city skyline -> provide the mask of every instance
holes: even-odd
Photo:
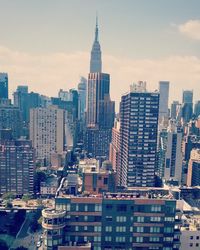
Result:
[[[108,72],[111,76],[111,96],[118,104],[122,95],[128,90],[131,83],[140,80],[147,81],[149,90],[158,89],[158,81],[170,81],[170,103],[174,100],[181,100],[182,90],[187,89],[194,89],[194,101],[200,98],[199,92],[200,72],[199,68],[200,60],[200,54],[198,49],[200,24],[198,17],[198,1],[189,2],[185,1],[168,2],[160,1],[156,5],[152,0],[149,4],[144,1],[137,2],[127,0],[125,4],[120,1],[95,1],[87,0],[83,2],[77,0],[68,2],[62,1],[58,4],[52,1],[45,1],[41,3],[37,1],[27,3],[22,0],[15,3],[8,1],[0,0],[3,11],[3,21],[1,25],[0,60],[1,72],[8,72],[9,80],[10,98],[17,85],[27,84],[30,90],[50,96],[56,96],[60,88],[65,89],[76,88],[81,74],[87,78],[89,71],[90,50],[94,35],[96,11],[99,17],[99,39],[104,52],[102,60],[103,64],[103,72]],[[11,20],[6,19],[7,12],[12,16]],[[86,7],[84,11],[81,7]]]

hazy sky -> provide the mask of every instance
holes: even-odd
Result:
[[[56,96],[60,88],[67,89],[76,87],[81,75],[87,77],[89,66],[90,52],[94,36],[96,11],[99,17],[100,41],[103,55],[103,71],[111,74],[111,97],[119,102],[121,94],[128,91],[130,83],[140,80],[147,81],[149,89],[155,89],[159,80],[167,80],[171,81],[170,100],[181,99],[182,89],[194,89],[195,100],[200,99],[200,0],[92,0],[0,0],[0,11],[1,15],[0,28],[0,72],[9,72],[10,94],[15,90],[17,85],[27,84],[30,90],[39,92],[47,95]]]

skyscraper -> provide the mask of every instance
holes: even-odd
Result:
[[[193,111],[193,91],[189,90],[186,90],[184,91],[183,92],[182,109],[182,114],[183,122],[185,123],[189,122],[192,117]]]
[[[149,187],[155,185],[156,150],[157,146],[158,115],[159,111],[159,93],[155,92],[151,93],[146,91],[146,82],[140,82],[137,84],[133,84],[130,92],[122,96],[120,106],[120,166],[118,169],[118,177],[119,185],[127,187],[140,186]]]
[[[0,73],[0,98],[4,98],[8,99],[8,74],[6,73]]]
[[[96,24],[95,33],[95,37],[92,48],[91,52],[90,67],[90,73],[101,72],[102,70],[102,66],[101,53],[101,49],[98,36],[98,20],[96,17]]]
[[[159,84],[160,99],[159,108],[159,121],[162,122],[166,122],[164,123],[168,124],[168,120],[169,116],[168,111],[168,107],[169,91],[169,82],[167,81],[160,81]]]
[[[0,133],[0,194],[3,194],[7,192],[12,192],[19,195],[33,193],[34,183],[35,158],[35,152],[31,145],[31,142],[28,140],[16,140],[12,139],[11,130],[9,135],[9,130],[2,130]]]
[[[64,110],[60,109],[56,106],[50,106],[47,108],[35,108],[30,110],[30,138],[32,142],[33,146],[36,150],[36,157],[39,159],[44,160],[48,163],[50,163],[52,153],[56,153],[61,154],[63,153],[64,145],[64,123],[65,115]]]
[[[168,129],[169,130],[163,129],[160,133],[159,138],[159,142],[158,163],[158,175],[162,178],[163,178],[167,181],[168,181],[172,180],[177,182],[177,184],[181,185],[182,171],[182,153],[181,149],[182,141],[182,134],[176,127],[172,127]]]
[[[84,142],[86,151],[96,157],[108,159],[109,151],[109,145],[111,138],[112,129],[114,122],[114,110],[115,106],[114,102],[110,98],[110,75],[105,73],[101,72],[102,67],[101,58],[101,54],[100,45],[98,39],[98,27],[96,23],[95,40],[93,46],[91,54],[90,68],[90,72],[88,77],[87,102],[87,117],[86,122],[87,130],[86,128],[85,138]]]
[[[0,99],[0,129],[11,129],[12,133],[12,135],[15,139],[19,138],[22,134],[22,129],[23,125],[22,114],[18,107],[16,107],[12,105],[10,100],[8,99]]]
[[[79,115],[81,120],[84,119],[84,115],[86,110],[86,104],[87,88],[87,79],[83,77],[81,77],[80,82],[78,85],[79,102]]]

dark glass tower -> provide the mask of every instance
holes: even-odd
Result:
[[[8,77],[7,73],[0,73],[0,98],[3,98],[8,99]]]

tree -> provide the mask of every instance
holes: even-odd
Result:
[[[11,192],[6,192],[8,193],[4,193],[2,197],[4,200],[11,200],[15,198],[15,195]]]
[[[26,202],[26,204],[28,200],[29,201],[32,197],[32,195],[28,194],[24,194],[22,198],[22,200]]]

